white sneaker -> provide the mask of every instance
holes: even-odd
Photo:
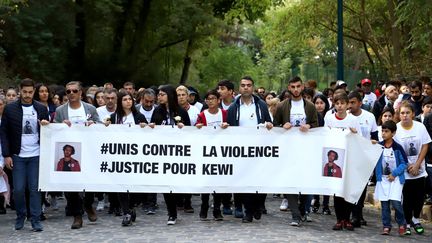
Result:
[[[289,224],[292,226],[299,227],[300,226],[300,222],[298,221],[293,221]]]
[[[104,204],[105,204],[103,200],[101,201],[99,201],[97,206],[96,209],[98,211],[103,211],[104,209]]]
[[[285,198],[284,198],[280,206],[280,211],[287,211],[288,209],[288,200]]]
[[[176,218],[172,217],[169,217],[167,224],[168,225],[175,225],[176,223]]]

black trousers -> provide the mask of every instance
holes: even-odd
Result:
[[[223,196],[223,194],[221,194],[213,193],[213,215],[220,214],[220,209]],[[201,194],[201,202],[202,200],[201,208],[201,212],[207,212],[209,208],[209,202],[210,194]]]
[[[408,223],[412,222],[412,217],[419,218],[422,210],[424,198],[425,190],[425,177],[421,177],[421,178],[405,180],[405,183],[403,189],[403,208],[406,221]]]
[[[134,206],[136,201],[135,198],[136,200],[135,194],[131,193],[118,193],[118,198],[123,214],[130,214],[131,208],[132,210]]]
[[[247,216],[248,215],[252,216],[257,212],[261,211],[262,206],[265,204],[266,194],[262,194],[252,193],[253,194],[245,193],[247,194],[242,194],[243,203],[245,208],[245,212]]]
[[[334,199],[334,204],[336,217],[338,221],[345,220],[345,221],[349,221],[350,219],[350,215],[352,210],[353,204],[346,201],[345,200],[344,198],[335,196]]]
[[[85,209],[91,209],[94,202],[94,192],[89,192],[83,193],[82,197],[79,192],[67,192],[66,191],[65,196],[67,200],[68,210],[72,216],[79,216],[83,214],[83,203]]]
[[[177,217],[177,207],[176,198],[177,194],[169,193],[164,193],[164,198],[167,208],[169,218],[170,217],[178,218]]]

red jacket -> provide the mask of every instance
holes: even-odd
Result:
[[[70,171],[75,172],[79,172],[80,170],[80,166],[78,161],[72,158],[71,159],[69,162],[65,162],[64,159],[65,158],[61,158],[57,165],[57,171],[65,171],[64,168],[66,164],[66,163],[70,163]]]
[[[324,176],[335,177],[341,178],[342,176],[342,172],[340,167],[335,163],[334,162],[331,168],[333,169],[331,169],[332,171],[332,175],[329,175],[328,170],[329,172],[329,163],[326,163],[324,167],[324,172],[323,174]]]
[[[196,124],[201,123],[205,126],[207,126],[207,121],[203,110],[198,116],[197,122],[198,123]],[[219,108],[219,109],[222,113],[222,121],[225,122],[227,121],[227,111],[223,109]]]

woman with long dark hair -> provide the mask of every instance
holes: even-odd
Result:
[[[56,105],[53,103],[50,91],[48,86],[42,83],[40,83],[35,85],[35,87],[34,100],[35,100],[41,103],[45,106],[47,107],[49,114],[50,122],[53,122],[55,115]]]
[[[324,117],[329,109],[330,109],[330,105],[327,97],[321,94],[317,94],[313,99],[313,102],[318,113],[318,121],[319,127],[325,126],[324,125]]]
[[[153,128],[156,125],[175,125],[180,128],[191,125],[190,119],[188,113],[183,108],[179,106],[177,96],[176,90],[173,86],[169,85],[164,85],[159,88],[158,98],[159,106],[155,108],[149,126]],[[176,198],[181,198],[175,195],[179,194],[164,193],[164,198],[166,203],[169,217],[167,224],[169,225],[173,225],[176,223],[177,215],[177,202]],[[190,197],[188,202],[186,198],[185,204],[190,204]],[[190,205],[185,205],[185,208],[192,206]]]
[[[140,125],[140,127],[145,127],[147,123],[146,118],[141,113],[137,111],[134,104],[133,97],[128,93],[124,92],[120,92],[118,95],[116,111],[111,115],[109,120],[105,121],[105,125],[114,124],[136,125]],[[135,222],[136,217],[136,213],[134,207],[135,199],[134,194],[126,193],[118,193],[119,202],[123,212],[122,226],[128,226]]]

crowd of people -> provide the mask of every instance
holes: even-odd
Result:
[[[294,127],[305,133],[317,127],[326,127],[348,130],[383,146],[383,151],[369,182],[356,204],[349,203],[341,197],[333,197],[336,220],[333,230],[351,230],[368,224],[362,215],[367,186],[375,186],[375,199],[382,202],[382,234],[389,235],[392,228],[390,205],[395,209],[399,235],[410,235],[413,229],[418,235],[423,233],[424,229],[420,222],[420,214],[424,203],[432,203],[432,152],[429,147],[432,130],[432,83],[429,77],[421,77],[416,81],[394,80],[373,84],[370,79],[363,79],[350,91],[344,81],[333,82],[322,91],[318,90],[316,81],[312,80],[305,82],[299,77],[294,77],[288,81],[287,89],[278,94],[263,87],[256,87],[252,77],[246,76],[239,81],[237,92],[233,81],[221,80],[201,98],[198,91],[194,87],[165,85],[136,89],[134,82],[125,82],[119,90],[110,83],[106,83],[101,87],[84,87],[81,82],[72,81],[63,86],[38,83],[30,79],[23,79],[18,89],[12,87],[0,92],[0,136],[2,148],[0,158],[0,214],[6,214],[6,206],[16,211],[15,230],[23,229],[26,218],[30,221],[34,231],[43,231],[41,221],[45,220],[44,208],[49,206],[58,210],[57,199],[64,195],[67,201],[65,214],[74,218],[71,229],[80,229],[83,225],[83,214],[85,210],[90,221],[97,221],[97,211],[104,210],[106,200],[110,203],[108,213],[123,217],[120,225],[129,226],[136,220],[136,207],[140,205],[149,216],[156,213],[158,206],[156,193],[118,193],[38,192],[38,184],[40,127],[53,123],[64,123],[70,126],[95,123],[136,125],[153,127],[157,125],[195,126],[199,128],[206,126],[237,126],[254,127],[262,123],[268,130],[278,126],[288,130]],[[233,215],[244,223],[249,223],[260,219],[267,211],[265,206],[266,194],[213,194],[213,219],[219,221],[223,220],[223,215]],[[332,214],[329,206],[330,196],[323,196],[321,205],[320,195],[274,194],[273,197],[281,197],[280,211],[292,210],[290,225],[298,226],[311,220],[312,213]],[[190,194],[164,193],[168,214],[168,225],[176,224],[178,210],[194,213]],[[80,171],[79,161],[73,159],[74,147],[65,144],[63,151],[65,156],[57,164],[56,171]],[[332,149],[327,153],[328,161],[323,168],[323,176],[342,178],[344,172],[337,163],[338,153]],[[207,220],[210,194],[201,194],[202,203],[199,212],[200,220]],[[97,198],[97,208],[92,207]]]

